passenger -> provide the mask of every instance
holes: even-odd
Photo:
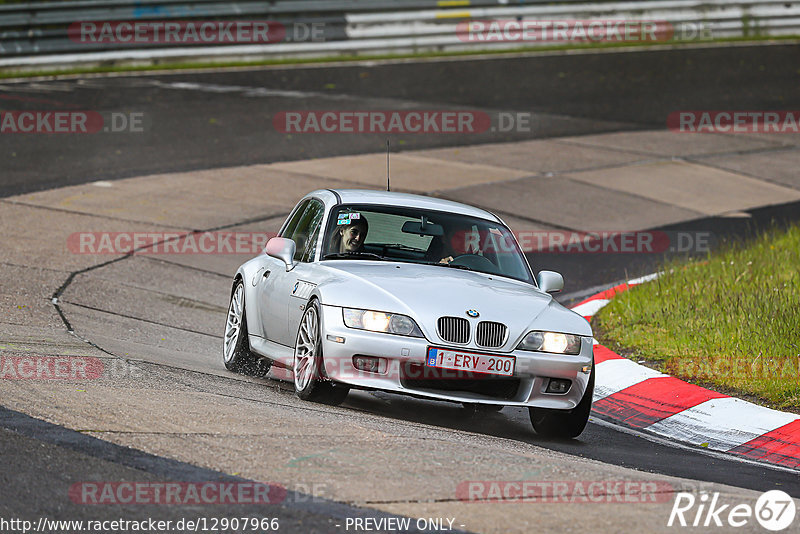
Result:
[[[335,253],[361,252],[368,232],[368,221],[362,216],[357,219],[352,219],[349,224],[337,226],[331,238],[330,252]]]

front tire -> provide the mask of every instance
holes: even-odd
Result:
[[[579,404],[571,410],[552,410],[530,407],[529,412],[530,420],[536,433],[544,436],[570,439],[578,437],[586,427],[591,410],[595,380],[595,368],[593,363],[589,381],[585,392]]]
[[[271,362],[254,354],[250,350],[245,311],[244,286],[242,280],[237,280],[232,291],[223,341],[223,363],[227,369],[244,375],[259,377],[265,377],[270,370]]]
[[[323,376],[323,358],[321,336],[320,306],[316,298],[308,304],[299,326],[296,341],[294,356],[293,370],[295,391],[298,397],[304,400],[332,405],[339,405],[344,401],[349,391],[349,387],[326,380]]]

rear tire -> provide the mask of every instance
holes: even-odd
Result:
[[[582,433],[586,426],[591,410],[595,380],[595,369],[593,363],[589,382],[583,397],[577,406],[571,410],[552,410],[530,407],[529,412],[530,420],[536,433],[544,436],[562,438],[576,438]]]
[[[244,288],[242,280],[237,280],[232,291],[223,341],[223,363],[227,369],[245,375],[257,377],[263,377],[267,375],[271,367],[270,361],[252,353],[250,349],[246,318],[244,296]]]
[[[294,356],[293,371],[295,391],[298,397],[304,400],[331,405],[339,405],[344,401],[349,392],[349,387],[342,384],[334,383],[324,378],[323,373],[323,358],[321,336],[321,328],[320,307],[317,299],[310,301],[301,320],[297,335]]]

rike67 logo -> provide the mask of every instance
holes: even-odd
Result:
[[[764,493],[757,500],[754,507],[743,503],[733,505],[720,503],[720,495],[717,491],[712,494],[701,492],[698,498],[693,493],[678,492],[666,526],[699,527],[730,527],[737,528],[750,524],[753,518],[764,528],[771,531],[781,531],[792,525],[796,512],[796,505],[792,498],[785,492],[778,490],[772,490]]]

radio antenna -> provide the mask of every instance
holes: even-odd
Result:
[[[390,143],[388,138],[386,142],[387,150],[386,160],[387,172],[387,192],[390,192],[390,180],[389,165]]]

